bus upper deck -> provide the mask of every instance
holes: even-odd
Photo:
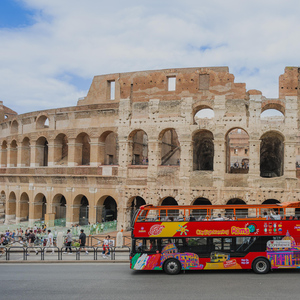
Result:
[[[161,206],[145,205],[140,207],[133,221],[136,222],[165,222],[170,221],[181,222],[204,221],[212,221],[249,220],[247,221],[256,220],[296,220],[300,219],[300,202],[284,202],[284,203],[261,205],[202,205],[180,206]]]

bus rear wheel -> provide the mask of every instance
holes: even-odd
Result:
[[[269,261],[265,258],[258,258],[253,262],[252,267],[253,271],[258,274],[265,274],[269,272],[270,270],[270,265]]]
[[[169,275],[174,275],[178,274],[181,270],[181,265],[179,261],[175,259],[168,259],[164,264],[164,271]]]

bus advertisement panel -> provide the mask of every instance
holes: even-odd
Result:
[[[267,273],[270,269],[285,268],[300,268],[300,220],[255,220],[250,218],[246,221],[212,221],[148,222],[135,222],[132,234],[131,268],[135,270],[163,270],[169,274],[176,274],[182,270],[205,270],[228,269],[252,269],[257,273]]]

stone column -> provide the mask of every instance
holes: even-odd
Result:
[[[17,149],[17,167],[23,167],[26,165],[22,164],[22,150],[23,152],[26,147],[20,146],[18,146]]]
[[[7,167],[7,149],[0,149],[1,161],[1,167]]]
[[[17,150],[18,152],[17,148],[13,148],[9,147],[7,149],[8,153],[7,162],[7,167],[17,167],[17,163],[15,166],[14,162],[14,158],[13,160],[14,155],[18,155]]]
[[[57,154],[59,151],[59,149],[61,153],[61,150],[62,146],[60,145],[55,145],[55,143],[53,139],[48,141],[48,165],[49,167],[53,167],[54,166],[56,161],[60,159],[59,158]]]
[[[157,175],[158,171],[158,165],[160,165],[160,159],[159,155],[160,151],[160,144],[161,142],[154,138],[148,140],[148,174],[147,172],[148,181],[156,182]]]
[[[215,138],[214,141],[214,163],[213,172],[214,182],[214,186],[221,187],[223,186],[224,180],[224,175],[226,171],[226,163],[227,159],[226,154],[226,148],[225,144],[224,139],[223,137],[219,138]]]
[[[26,219],[29,218],[29,202],[26,200],[19,200],[18,202],[17,200],[16,213],[16,222],[17,224]]]
[[[68,167],[73,167],[78,165],[78,159],[76,159],[76,148],[77,146],[82,148],[82,144],[75,143],[75,138],[69,138],[68,143]]]
[[[36,141],[32,141],[30,147],[31,150],[30,151],[31,155],[30,160],[30,167],[37,167],[39,166],[39,162],[36,161],[37,148]]]
[[[99,149],[100,143],[98,142],[98,138],[92,137],[94,138],[90,138],[90,166],[92,167],[96,167],[100,164],[99,157]]]
[[[43,203],[41,202],[33,202],[29,203],[29,226],[33,226],[34,222],[39,221],[41,217],[40,218],[41,214],[42,208]]]
[[[248,171],[249,177],[253,177],[254,176],[259,177],[260,175],[260,143],[261,141],[257,138],[253,138],[249,139],[249,173]]]
[[[74,225],[77,224],[79,224],[79,218],[80,204],[76,205],[72,205],[70,206],[71,210],[70,217],[70,223]]]

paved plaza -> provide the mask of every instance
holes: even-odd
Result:
[[[1,299],[18,300],[29,300],[76,299],[93,300],[97,299],[104,300],[133,300],[137,299],[150,300],[156,299],[171,300],[181,299],[198,300],[242,300],[255,299],[274,300],[281,299],[294,300],[299,298],[299,270],[283,270],[271,272],[265,275],[257,275],[250,271],[237,270],[231,271],[189,271],[175,276],[171,276],[159,271],[133,271],[129,269],[129,264],[59,264],[11,264],[1,265],[0,279],[1,283],[0,288]]]

